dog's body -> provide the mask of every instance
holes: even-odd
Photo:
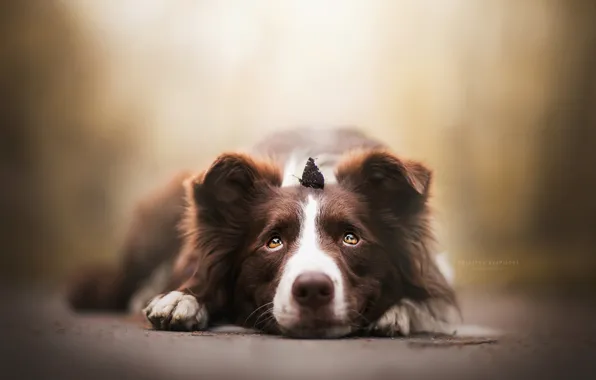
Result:
[[[299,129],[272,134],[247,152],[221,155],[205,172],[195,176],[182,173],[140,205],[123,252],[123,263],[117,270],[83,274],[74,284],[69,299],[76,309],[143,310],[154,327],[161,329],[203,329],[211,325],[227,322],[268,332],[300,337],[338,337],[364,330],[389,335],[429,332],[451,333],[450,321],[457,306],[448,265],[438,254],[432,231],[432,217],[428,202],[431,172],[419,163],[399,159],[382,144],[353,129],[343,128],[334,130]],[[324,189],[302,186],[299,179],[309,157],[313,157],[325,180]]]

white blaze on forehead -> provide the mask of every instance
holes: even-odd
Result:
[[[341,273],[336,263],[328,254],[321,250],[320,245],[320,238],[316,223],[319,212],[319,202],[309,195],[308,199],[303,209],[304,210],[300,236],[296,253],[288,260],[284,272],[291,274],[295,274],[294,278],[307,271],[319,271],[329,276],[337,287],[341,279]]]
[[[320,248],[320,238],[317,226],[317,219],[319,212],[319,202],[309,195],[306,203],[303,207],[303,217],[301,223],[301,231],[296,252],[286,263],[274,299],[274,315],[281,324],[289,319],[285,315],[297,316],[298,310],[292,296],[292,286],[296,278],[303,273],[313,271],[324,273],[331,279],[335,287],[335,294],[332,306],[335,316],[339,319],[344,319],[346,312],[344,290],[342,274],[334,259]]]
[[[316,226],[316,220],[318,212],[318,202],[309,194],[307,203],[304,209],[304,219],[301,231],[301,234],[299,242],[299,249],[296,256],[307,257],[315,257],[315,262],[319,250],[318,237]]]

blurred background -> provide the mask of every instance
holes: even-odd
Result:
[[[71,0],[53,1],[3,1],[0,9],[0,206],[3,214],[1,278],[53,285],[84,263],[114,261],[136,201],[180,169],[202,170],[219,152],[249,146],[269,131],[301,125],[318,126],[355,125],[387,143],[403,156],[422,160],[435,170],[434,199],[459,285],[489,285],[515,287],[548,284],[567,289],[583,286],[596,278],[596,3],[578,0],[393,1],[235,0],[208,1],[122,0],[116,2]]]

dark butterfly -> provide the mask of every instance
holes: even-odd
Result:
[[[313,158],[309,157],[306,163],[302,176],[299,180],[302,186],[308,187],[316,189],[324,189],[324,178],[318,167],[316,165]]]

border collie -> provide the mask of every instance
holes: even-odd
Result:
[[[116,269],[100,268],[82,272],[71,285],[68,297],[71,306],[77,310],[130,310],[143,313],[156,330],[202,330],[218,324],[229,323],[268,333],[305,338],[335,338],[363,332],[386,336],[407,335],[420,332],[453,333],[451,323],[459,311],[451,280],[450,268],[437,250],[432,229],[433,217],[428,203],[432,172],[423,164],[399,157],[382,144],[351,127],[331,130],[296,129],[271,134],[247,152],[222,153],[206,170],[198,174],[181,173],[167,185],[140,203],[123,249],[121,263]]]

